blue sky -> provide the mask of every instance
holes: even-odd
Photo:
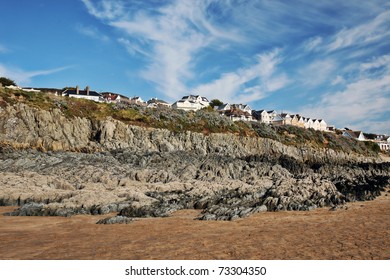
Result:
[[[329,124],[377,133],[390,133],[390,2],[381,0],[359,1],[354,0],[332,1],[295,0],[291,1],[263,0],[181,0],[174,1],[143,0],[2,0],[2,14],[0,18],[0,75],[13,79],[21,86],[43,87],[90,86],[93,90],[118,92],[128,96],[140,96],[146,100],[154,96],[172,102],[189,93],[197,94],[231,103],[247,103],[254,109],[267,109],[295,113],[314,118],[324,118]]]

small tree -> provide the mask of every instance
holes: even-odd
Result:
[[[2,86],[16,86],[16,83],[12,80],[5,77],[0,77],[0,84],[2,84]]]
[[[217,99],[212,99],[214,100],[211,100],[209,104],[211,108],[214,108],[215,106],[219,106],[223,105],[223,102]]]

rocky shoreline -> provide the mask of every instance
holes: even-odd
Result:
[[[390,163],[382,161],[379,157],[368,157],[354,153],[307,146],[288,146],[274,140],[258,137],[248,137],[218,133],[207,135],[188,131],[177,133],[162,129],[146,128],[128,125],[112,119],[94,120],[79,118],[68,119],[58,110],[44,111],[20,104],[0,110],[0,206],[20,206],[11,215],[44,216],[69,216],[81,214],[100,215],[118,211],[117,222],[130,222],[133,218],[150,217],[165,217],[180,209],[202,209],[199,220],[232,220],[263,211],[276,211],[293,210],[304,211],[327,206],[333,207],[357,200],[371,200],[378,196],[390,182]],[[102,222],[111,223],[116,219]]]
[[[232,220],[263,211],[275,211],[292,210],[305,211],[327,206],[331,207],[358,200],[372,200],[389,185],[390,163],[354,163],[334,164],[326,163],[306,164],[284,155],[276,157],[252,156],[241,158],[222,156],[215,153],[206,155],[184,152],[157,152],[145,154],[126,149],[109,152],[88,154],[69,152],[40,152],[32,150],[2,152],[0,156],[0,170],[4,176],[0,180],[1,191],[0,206],[16,205],[21,207],[9,215],[40,216],[70,216],[80,214],[89,214],[96,215],[119,212],[118,216],[134,218],[151,217],[165,217],[178,210],[185,209],[203,209],[198,219],[205,220]]]

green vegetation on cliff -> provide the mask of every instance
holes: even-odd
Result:
[[[48,94],[13,90],[5,88],[0,88],[0,107],[5,108],[13,105],[17,103],[24,103],[32,107],[44,110],[51,110],[58,109],[68,118],[73,118],[78,117],[93,120],[102,120],[109,117],[131,125],[167,129],[177,133],[185,131],[199,132],[207,135],[211,133],[228,133],[243,136],[269,138],[280,142],[284,144],[300,147],[329,148],[337,151],[352,152],[367,155],[377,155],[379,146],[372,142],[360,142],[332,133],[317,131],[310,129],[305,129],[293,126],[275,126],[267,125],[256,122],[234,122],[227,118],[222,116],[208,108],[194,112],[188,112],[167,108],[147,108],[129,104],[113,104],[99,103],[83,99],[67,98]]]

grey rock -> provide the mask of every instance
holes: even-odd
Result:
[[[115,217],[110,217],[99,220],[96,224],[128,224],[133,222],[137,220],[136,219],[123,216],[113,216]]]

